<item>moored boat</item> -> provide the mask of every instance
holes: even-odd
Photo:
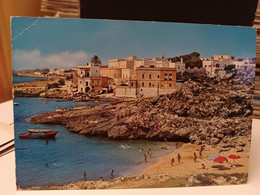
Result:
[[[19,103],[17,102],[12,103],[15,105],[13,106],[19,106]]]
[[[62,102],[69,101],[67,99],[57,99],[56,102]]]
[[[30,133],[31,132],[27,133],[19,133],[18,135],[20,139],[54,139],[56,135],[59,132],[57,131],[53,131],[55,132],[50,131],[52,132],[46,132]]]
[[[116,102],[110,102],[111,105],[116,105],[120,103],[122,103],[122,101],[118,101]]]
[[[28,129],[28,132],[31,133],[41,133],[52,132],[52,129]]]

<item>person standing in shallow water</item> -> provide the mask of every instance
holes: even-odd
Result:
[[[152,156],[152,151],[149,147],[148,153],[151,158]]]
[[[82,176],[85,181],[87,177],[86,171],[83,171],[83,172]]]
[[[145,153],[144,156],[145,163],[147,163],[147,155]]]
[[[113,180],[114,178],[114,172],[113,168],[110,175],[110,179]]]

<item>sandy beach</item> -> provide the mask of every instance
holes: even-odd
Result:
[[[248,173],[249,155],[249,147],[245,147],[243,152],[237,153],[241,158],[235,160],[234,163],[237,167],[232,167],[233,163],[233,160],[228,158],[229,154],[235,154],[237,149],[234,148],[229,151],[219,153],[219,150],[206,145],[205,149],[202,153],[202,157],[199,156],[199,152],[200,146],[192,144],[183,144],[183,146],[177,149],[170,154],[161,158],[159,162],[151,166],[147,169],[142,172],[141,175],[154,175],[165,174],[180,177],[194,175],[194,174],[213,173],[229,174],[236,173]],[[219,163],[215,163],[211,160],[206,159],[213,154],[218,154],[227,158],[229,162]],[[181,156],[181,161],[179,164],[176,157],[179,152]],[[221,165],[224,167],[223,170],[216,168],[212,168],[212,166],[217,166]],[[194,161],[194,151],[198,157],[195,163]],[[171,159],[174,158],[175,162],[171,167]],[[202,164],[204,164],[206,169],[202,169]]]

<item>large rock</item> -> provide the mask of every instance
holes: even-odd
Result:
[[[198,144],[222,145],[227,148],[226,145],[232,140],[231,148],[237,145],[247,143],[251,135],[252,109],[252,84],[243,84],[243,80],[236,78],[236,80],[228,80],[219,82],[200,83],[189,80],[183,84],[180,90],[168,95],[163,95],[153,98],[140,98],[134,101],[126,102],[116,105],[110,105],[106,107],[96,106],[96,107],[77,110],[70,110],[59,113],[49,113],[33,117],[30,122],[37,123],[47,123],[64,124],[72,131],[82,134],[93,136],[103,136],[115,139],[139,139],[162,140],[166,137],[168,140],[190,142]],[[246,140],[239,139],[244,136]]]

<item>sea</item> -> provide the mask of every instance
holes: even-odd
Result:
[[[17,185],[24,188],[25,187],[39,186],[46,187],[52,185],[62,185],[83,180],[82,174],[85,170],[87,174],[87,180],[99,180],[100,176],[106,180],[110,180],[110,174],[113,168],[115,177],[130,175],[135,175],[157,162],[159,158],[174,151],[175,147],[175,143],[168,142],[166,151],[164,142],[154,142],[146,140],[113,140],[105,138],[90,137],[73,133],[69,131],[66,127],[61,125],[30,124],[30,117],[41,113],[52,112],[60,108],[64,108],[71,109],[75,107],[88,105],[95,106],[98,104],[105,104],[108,102],[95,102],[91,101],[85,102],[75,102],[71,101],[63,102],[57,102],[54,100],[47,100],[47,103],[41,103],[45,101],[41,98],[14,98],[14,102],[18,102],[20,106],[14,106],[14,115],[16,170]],[[28,129],[51,129],[58,132],[55,139],[47,141],[45,140],[19,139],[18,133],[23,132],[27,132]],[[147,153],[150,148],[152,151],[152,158]],[[144,160],[144,154],[147,154],[147,164]]]
[[[35,81],[46,80],[49,78],[45,77],[32,77],[18,76],[13,76],[13,82],[14,84],[19,83],[31,82]]]

